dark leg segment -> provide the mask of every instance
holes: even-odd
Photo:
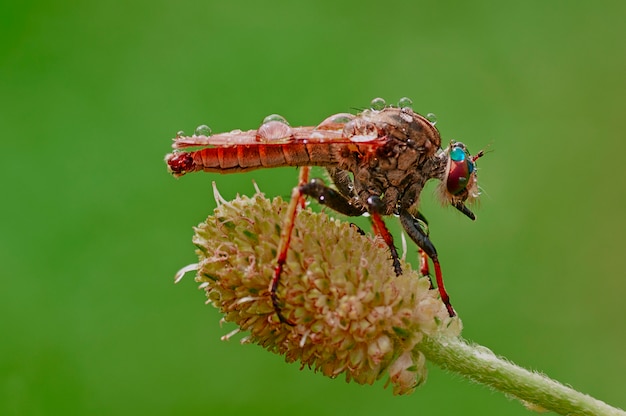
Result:
[[[446,307],[450,317],[456,316],[448,295],[444,287],[443,278],[436,250],[434,246],[420,225],[417,218],[416,218],[405,209],[400,210],[400,221],[404,229],[412,240],[430,257],[433,262],[437,284],[441,299]]]
[[[348,216],[360,216],[366,212],[363,208],[352,205],[347,197],[338,191],[325,185],[324,182],[318,179],[312,179],[311,181],[298,187],[301,194],[309,196],[316,199],[321,204],[327,206],[333,210]]]
[[[427,276],[430,282],[430,289],[434,289],[434,285],[431,278],[428,261],[428,256],[422,248],[418,246],[418,252],[420,263],[420,274],[423,276]],[[428,223],[426,219],[421,212],[418,212],[417,217],[419,221],[417,225],[424,230],[424,232],[428,237]]]

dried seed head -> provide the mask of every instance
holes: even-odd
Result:
[[[436,290],[429,290],[429,280],[402,264],[404,275],[395,277],[387,248],[376,239],[360,235],[355,228],[321,213],[304,210],[298,214],[278,294],[284,316],[296,325],[292,326],[279,322],[270,298],[268,287],[273,272],[282,223],[287,204],[279,198],[271,201],[258,194],[252,198],[240,197],[231,202],[221,204],[206,221],[195,228],[194,242],[199,256],[196,279],[206,292],[209,301],[224,314],[224,320],[235,323],[249,334],[241,341],[259,344],[270,351],[284,355],[288,362],[300,361],[302,367],[306,366],[333,378],[344,372],[347,380],[370,384],[387,374],[395,394],[408,394],[426,379],[425,358],[418,349],[423,336],[459,336],[461,325],[459,318],[450,318]]]

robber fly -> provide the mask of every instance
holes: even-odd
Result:
[[[208,128],[192,136],[177,135],[173,144],[174,151],[165,157],[169,170],[175,177],[198,171],[223,173],[242,172],[263,168],[290,166],[301,167],[298,184],[293,190],[279,245],[274,273],[269,285],[269,291],[274,308],[281,322],[291,324],[282,314],[277,289],[285,263],[296,215],[307,195],[339,213],[349,216],[369,215],[375,233],[380,235],[390,250],[394,270],[397,276],[402,273],[399,257],[391,235],[382,217],[389,215],[397,215],[405,231],[420,249],[421,271],[429,276],[427,256],[433,263],[438,290],[450,316],[456,316],[445,288],[437,252],[429,237],[425,218],[418,210],[419,196],[426,182],[432,178],[440,180],[439,194],[443,202],[451,205],[474,221],[475,216],[465,204],[479,196],[476,175],[476,160],[483,155],[482,151],[472,156],[463,143],[454,141],[445,149],[441,149],[441,137],[433,122],[406,106],[384,106],[368,109],[358,114],[341,113],[330,116],[315,127],[291,127],[282,117],[275,115],[267,117],[258,129],[245,131],[238,130],[211,135]],[[310,166],[325,167],[335,187],[329,187],[320,179],[308,180]]]

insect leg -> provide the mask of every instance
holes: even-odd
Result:
[[[299,188],[307,182],[310,168],[307,166],[302,166],[299,175],[299,181],[298,186],[294,187],[291,194],[291,199],[285,216],[285,220],[282,229],[277,252],[276,266],[271,280],[269,286],[269,290],[272,303],[280,322],[291,325],[295,324],[289,320],[282,314],[280,305],[277,294],[277,291],[280,279],[287,257],[288,250],[294,226],[298,208],[304,206],[305,200],[304,195]]]
[[[425,232],[419,224],[419,220],[406,209],[402,208],[399,213],[400,217],[400,221],[404,229],[412,240],[420,247],[433,262],[438,289],[443,303],[445,305],[450,317],[452,317],[456,315],[444,286],[442,273],[436,250],[434,246]]]
[[[341,192],[327,186],[320,180],[314,179],[304,185],[300,186],[300,193],[313,197],[320,203],[342,214],[349,216],[359,216],[366,212],[364,208],[351,204],[348,198]],[[390,250],[396,275],[402,274],[402,271],[397,251],[394,245],[392,236],[385,224],[381,214],[385,208],[380,198],[376,196],[371,196],[367,201],[368,210],[372,224],[375,233],[381,236]]]
[[[381,214],[384,210],[384,205],[379,196],[370,196],[367,200],[369,214],[374,229],[377,234],[381,236],[388,247],[391,253],[394,269],[397,276],[402,275],[402,269],[401,267],[398,253],[393,241],[393,237],[386,226]]]
[[[304,184],[305,184],[309,181],[310,167],[306,166],[301,168],[299,178],[298,187],[300,187]],[[299,205],[300,209],[305,209],[306,207],[306,201],[304,197],[300,195],[299,200],[300,204]]]
[[[300,193],[316,199],[321,204],[327,206],[335,211],[348,216],[360,216],[366,212],[364,208],[352,204],[348,198],[340,190],[336,190],[325,185],[323,181],[319,179],[312,179],[311,181],[299,186]]]
[[[434,287],[430,273],[428,262],[428,256],[423,249],[419,248],[418,249],[418,253],[420,261],[420,274],[423,276],[427,276],[430,282],[430,290],[434,289]]]
[[[428,256],[422,248],[418,246],[418,253],[420,261],[420,274],[423,276],[427,276],[430,282],[430,289],[434,289],[434,287],[430,273],[428,261]],[[423,223],[424,227],[422,228],[428,237],[428,223],[426,219],[421,212],[418,212],[417,217],[419,221],[418,225],[419,227]]]
[[[347,198],[355,197],[354,188],[354,183],[348,171],[334,167],[328,167],[326,169],[333,183],[339,192]]]
[[[350,227],[354,228],[360,235],[365,236],[366,234],[358,225],[354,223],[350,223]]]

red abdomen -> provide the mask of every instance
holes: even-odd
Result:
[[[167,155],[166,160],[170,171],[177,176],[181,176],[187,173],[201,171],[223,173],[243,172],[261,168],[291,166],[331,166],[337,163],[334,156],[333,143],[285,143],[283,144],[269,144],[225,146],[211,147],[189,152],[178,152]]]

